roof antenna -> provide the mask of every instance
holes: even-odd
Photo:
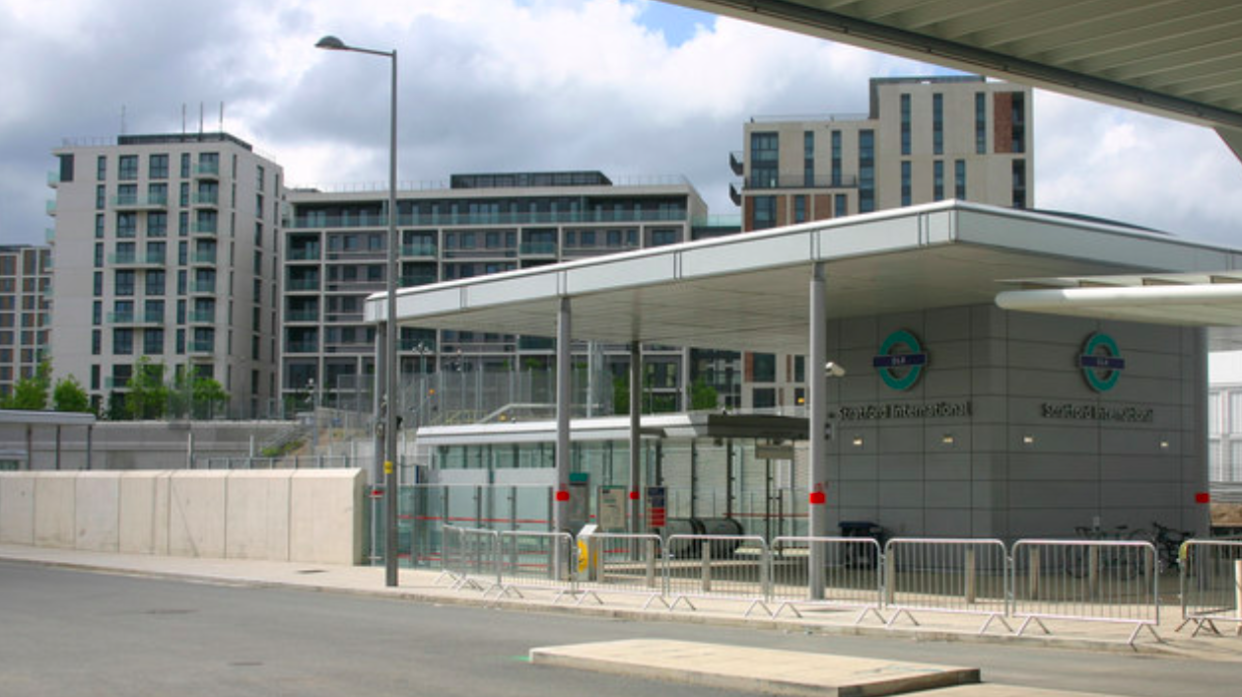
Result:
[[[219,130],[222,134],[224,131],[224,103],[225,102],[221,101],[219,111]]]
[[[187,107],[185,103],[183,103],[181,112],[182,128],[182,136],[186,135],[187,121]]]
[[[120,135],[126,135],[126,106],[123,104],[121,108],[120,122]]]
[[[204,129],[204,106],[203,102],[200,102],[200,112],[199,135],[202,136]]]

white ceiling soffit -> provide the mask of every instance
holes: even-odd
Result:
[[[670,0],[678,4],[945,66],[1080,96],[1217,128],[1237,153],[1242,130],[1242,2],[1232,0]],[[1233,138],[1221,129],[1234,129]]]

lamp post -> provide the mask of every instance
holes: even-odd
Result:
[[[350,46],[334,36],[325,36],[316,43],[317,48],[340,51],[348,51],[391,58],[390,146],[389,155],[389,185],[387,207],[387,235],[386,323],[384,359],[387,366],[384,390],[380,405],[383,416],[384,461],[383,465],[385,512],[385,551],[386,585],[392,588],[398,586],[397,483],[395,468],[397,460],[397,387],[399,370],[396,311],[398,235],[396,226],[397,118],[397,50],[382,51]]]

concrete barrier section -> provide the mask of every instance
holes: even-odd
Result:
[[[119,552],[120,499],[119,490],[120,479],[114,472],[79,472],[74,480],[74,506],[75,534],[74,549],[105,552]]]
[[[35,482],[35,503],[34,528],[35,546],[52,548],[73,549],[76,543],[75,526],[76,522],[75,507],[75,482],[77,473],[62,472],[41,473]]]
[[[290,481],[293,470],[274,470],[270,471],[233,471],[227,478],[227,498],[225,515],[226,543],[226,557],[241,559],[290,560]]]
[[[362,470],[334,470],[312,471],[278,470],[260,471],[93,471],[0,473],[0,542],[67,549],[192,557],[257,559],[342,564],[358,564],[362,559],[365,475]]]
[[[119,494],[119,551],[123,553],[161,555],[169,555],[169,498],[171,471],[134,471],[120,473]]]
[[[363,511],[365,476],[362,470],[296,470],[292,478],[290,552],[292,560],[342,564],[353,564],[361,562],[363,539]]]
[[[0,543],[28,545],[34,546],[34,522],[35,482],[36,476],[32,473],[7,473],[0,473]]]

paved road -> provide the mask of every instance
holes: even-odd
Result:
[[[1242,676],[1239,664],[1007,646],[913,641],[906,639],[813,636],[673,623],[635,623],[567,615],[514,612],[272,588],[218,586],[90,573],[0,561],[0,696],[21,697],[92,695],[167,696],[332,695],[470,697],[533,695],[540,697],[639,697],[650,694],[684,697],[721,694],[718,690],[531,666],[524,659],[532,646],[652,636],[794,650],[981,666],[985,681],[1130,695],[1233,695]]]

